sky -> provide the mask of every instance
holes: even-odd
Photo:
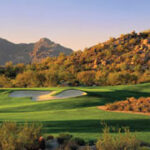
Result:
[[[145,30],[150,29],[150,0],[0,0],[0,37],[16,43],[25,43],[36,42],[41,38],[46,37],[53,41],[57,42],[64,46],[77,50],[83,49],[99,43],[104,41],[112,37],[117,37],[121,34],[132,32],[134,30],[138,32]]]

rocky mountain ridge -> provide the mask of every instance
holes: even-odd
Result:
[[[70,55],[73,51],[73,50],[60,45],[46,38],[41,38],[38,42],[34,43],[24,44],[26,43],[17,44],[10,42],[4,39],[0,38],[0,65],[4,65],[6,62],[11,61],[15,64],[20,63],[25,63],[25,64],[33,62],[37,62],[44,58],[48,57],[52,57],[59,56],[60,53],[64,53],[66,55]]]

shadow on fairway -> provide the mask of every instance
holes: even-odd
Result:
[[[87,92],[89,97],[103,98],[101,99],[104,99],[100,102],[98,103],[101,105],[102,105],[116,101],[123,100],[124,100],[130,97],[136,97],[134,98],[145,97],[150,97],[150,93],[142,92],[131,91],[130,89],[130,91],[126,90],[113,90],[115,91],[105,92]]]
[[[61,121],[54,121],[42,122],[43,124],[43,132],[46,133],[60,133],[64,132],[85,133],[97,133],[97,132],[101,133],[102,131],[103,125],[102,127],[101,122],[105,122],[107,125],[111,127],[112,126],[117,128],[124,127],[129,127],[131,132],[138,131],[147,132],[145,131],[150,131],[150,119],[141,119],[137,120],[100,120],[79,120]]]

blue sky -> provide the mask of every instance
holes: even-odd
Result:
[[[63,45],[74,49],[75,50],[82,49],[104,41],[114,36],[118,36],[123,33],[127,33],[134,30],[138,32],[143,30],[150,29],[150,0],[0,0],[0,37],[5,38],[9,40],[17,43],[24,42],[33,42],[38,41],[41,37],[46,37],[54,41]]]

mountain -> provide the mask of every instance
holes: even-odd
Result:
[[[8,63],[5,67],[0,67],[0,87],[45,87],[61,85],[63,86],[68,85],[75,86],[79,86],[83,85],[88,86],[114,85],[129,84],[134,84],[150,82],[150,30],[138,33],[134,32],[122,35],[116,38],[111,38],[105,42],[95,45],[82,51],[76,51],[71,55],[67,56],[63,55],[56,57],[52,57],[48,59],[44,59],[36,64],[20,65],[13,65]],[[18,51],[22,52],[24,50],[24,57],[30,58],[31,60],[36,62],[43,58],[47,56],[54,56],[53,52],[56,52],[54,49],[58,49],[56,55],[60,52],[59,50],[60,45],[54,43],[49,40],[45,38],[34,44],[29,44],[27,45],[23,44],[19,45],[20,47],[16,50],[11,50],[14,46],[13,44],[5,40],[1,40],[0,44],[9,47],[9,54],[6,48],[8,54],[11,55],[15,52],[18,52],[17,57],[22,56]],[[4,49],[2,58],[7,57]],[[21,48],[26,46],[26,50]],[[12,60],[15,59],[13,56]],[[61,52],[63,51],[61,48]]]
[[[48,56],[50,57],[59,56],[60,53],[64,53],[65,55],[69,55],[73,52],[72,50],[55,43],[46,38],[44,38],[40,39],[37,43],[34,44],[33,50],[30,54],[30,55],[32,59],[32,61],[36,62]]]
[[[39,40],[39,41],[35,43],[25,44],[24,43],[18,44],[13,43],[1,38],[0,39],[0,65],[4,65],[6,62],[11,61],[15,64],[20,63],[25,63],[25,64],[33,62],[37,62],[44,58],[49,57],[53,57],[57,56],[61,53],[64,53],[65,55],[69,55],[74,51],[70,49],[62,46],[59,44],[55,43],[48,39],[47,38],[43,38]]]

